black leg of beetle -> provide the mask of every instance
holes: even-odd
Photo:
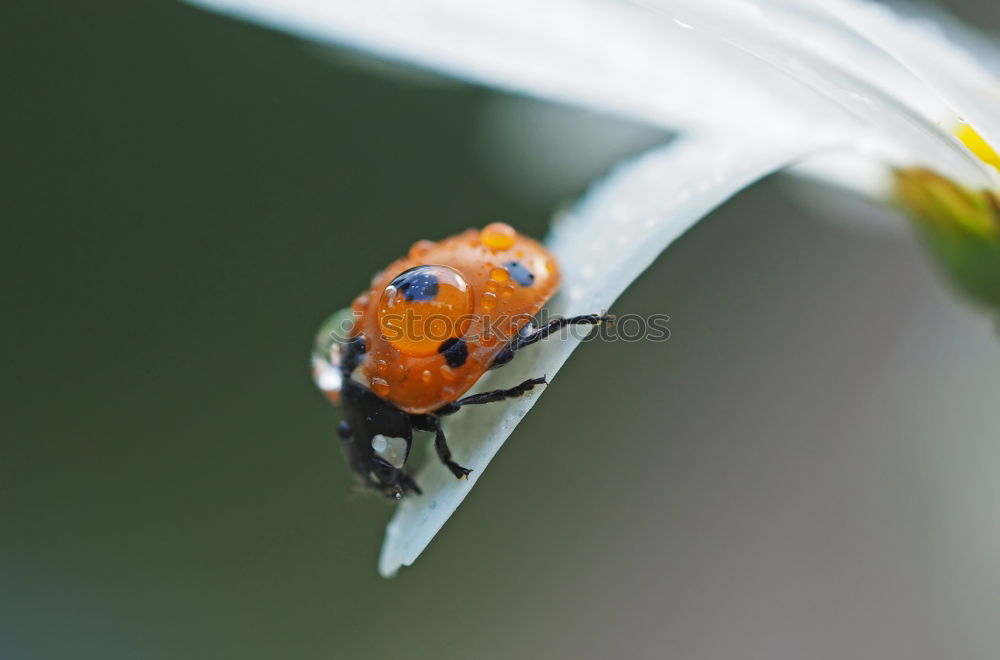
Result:
[[[464,406],[497,402],[512,398],[518,398],[538,385],[547,384],[545,376],[529,379],[509,389],[501,389],[484,392],[468,396],[446,405],[436,410],[435,415],[452,415]]]
[[[454,462],[444,434],[438,422],[435,429],[435,449],[440,460],[453,474],[456,478],[461,479],[466,477],[472,470],[466,468]]]
[[[513,359],[515,352],[526,346],[533,344],[545,338],[563,328],[570,325],[595,325],[605,322],[610,322],[614,319],[613,315],[588,314],[571,317],[553,319],[549,323],[526,334],[515,337],[503,348],[494,360],[490,368],[496,368],[505,365]]]
[[[435,433],[435,448],[439,458],[457,478],[461,478],[467,475],[471,471],[459,465],[452,460],[452,456],[445,437],[441,428],[440,420],[436,412],[411,416],[412,424],[416,429]]]

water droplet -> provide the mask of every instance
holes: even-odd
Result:
[[[492,223],[483,228],[479,235],[479,241],[485,246],[493,250],[504,250],[510,248],[514,243],[516,239],[516,232],[511,226],[504,223]]]
[[[389,384],[384,378],[371,378],[371,389],[377,396],[382,397],[387,396],[390,390]]]
[[[382,292],[377,314],[383,337],[403,354],[413,356],[433,355],[444,338],[463,335],[471,322],[470,313],[473,309],[473,292],[461,274],[449,267],[441,265],[425,265],[412,268],[396,276]]]

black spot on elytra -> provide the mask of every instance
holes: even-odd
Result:
[[[391,283],[403,296],[408,302],[433,300],[438,295],[439,287],[438,278],[424,267],[420,266],[405,271],[393,279]]]
[[[468,357],[468,349],[465,341],[457,338],[449,338],[440,344],[438,348],[438,352],[443,355],[448,365],[453,368],[457,368],[464,365]]]
[[[523,287],[530,286],[534,280],[534,274],[517,261],[511,261],[504,264],[512,279],[519,285]]]

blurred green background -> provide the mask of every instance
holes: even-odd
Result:
[[[418,238],[438,238],[500,218],[540,237],[554,208],[577,195],[614,154],[636,151],[663,136],[607,118],[528,103],[469,86],[376,73],[292,38],[174,4],[98,2],[18,5],[5,104],[6,400],[0,472],[0,659],[331,658],[860,658],[885,659],[995,658],[1000,647],[1000,345],[991,324],[950,295],[906,233],[856,230],[879,213],[849,199],[820,205],[821,192],[785,179],[771,179],[739,196],[681,240],[615,306],[619,312],[672,315],[670,343],[586,343],[507,444],[475,491],[418,562],[391,581],[378,578],[374,564],[391,507],[377,498],[355,497],[333,433],[339,415],[313,390],[306,358],[318,322],[351,299],[377,270]],[[553,122],[579,127],[578,145],[598,144],[592,162],[561,165],[559,149],[532,156],[532,136]],[[986,1],[956,7],[981,25],[997,27],[995,8]]]

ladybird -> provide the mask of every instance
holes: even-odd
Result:
[[[331,333],[330,324],[321,329],[313,362],[316,382],[330,400],[343,408],[343,419],[337,429],[349,464],[362,484],[395,499],[422,492],[406,468],[414,430],[433,432],[437,456],[456,478],[464,478],[471,472],[453,460],[440,420],[466,406],[498,402],[517,397],[546,382],[544,375],[507,388],[463,396],[486,371],[509,363],[518,351],[569,325],[595,325],[613,320],[610,315],[592,314],[556,319],[537,327],[533,318],[560,287],[560,274],[556,258],[545,247],[503,223],[493,223],[480,230],[471,229],[439,242],[417,241],[405,255],[374,276],[370,286],[353,301],[346,330]]]

